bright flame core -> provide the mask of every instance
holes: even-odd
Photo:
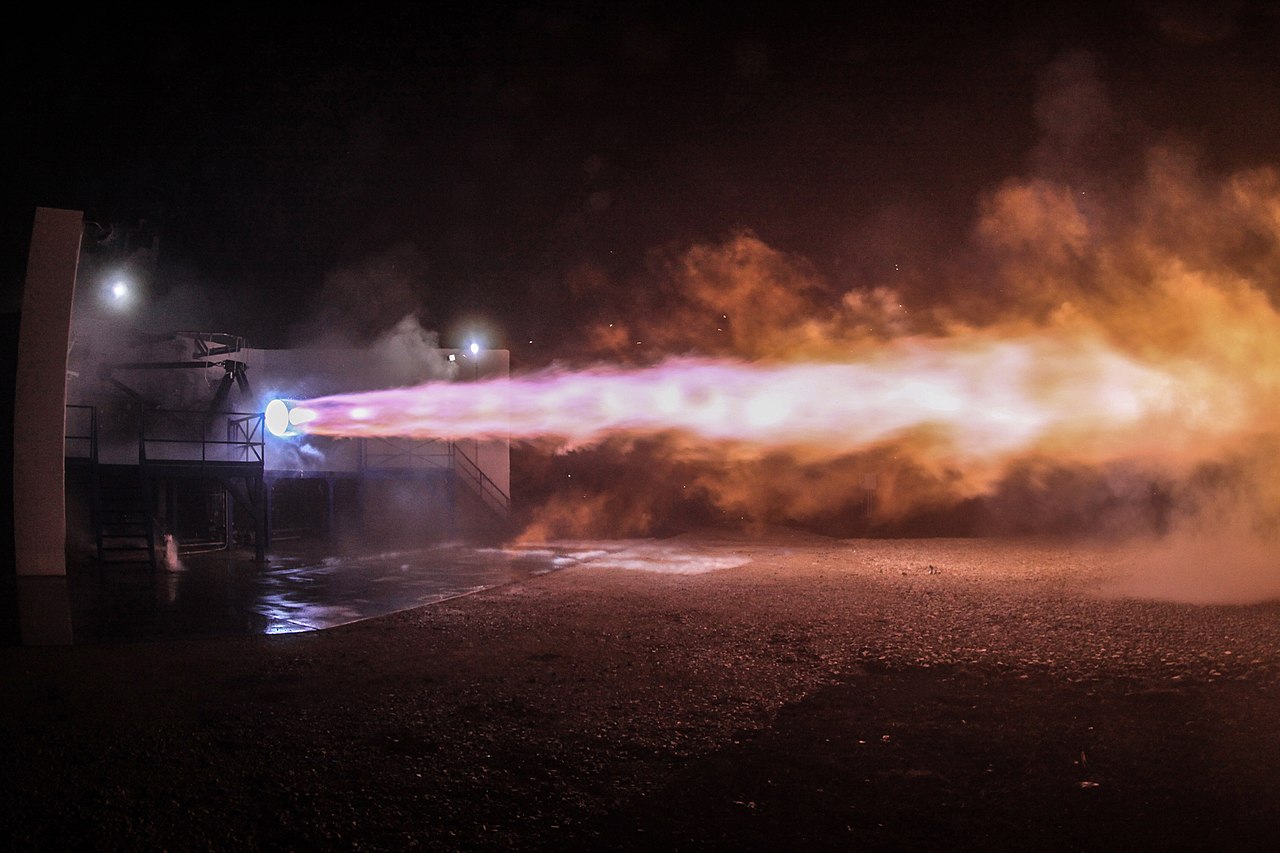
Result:
[[[266,405],[264,413],[264,421],[267,428],[272,434],[281,437],[290,435],[289,426],[289,407],[286,401],[279,399],[273,399]]]
[[[299,427],[305,424],[314,417],[314,412],[308,408],[295,402],[281,399],[274,399],[267,404],[264,413],[264,421],[267,428],[272,434],[281,437],[293,436],[299,434]],[[362,416],[358,409],[354,409],[349,413],[352,418],[358,418]]]

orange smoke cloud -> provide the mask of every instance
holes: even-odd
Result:
[[[680,435],[665,440],[670,458],[697,459],[699,492],[726,517],[775,521],[854,518],[873,508],[869,522],[832,529],[869,530],[879,521],[957,507],[978,496],[991,499],[987,517],[1018,528],[1017,520],[1056,514],[1089,525],[1091,509],[1142,516],[1247,518],[1249,529],[1276,532],[1280,519],[1280,261],[1280,173],[1266,167],[1213,180],[1181,149],[1155,149],[1140,184],[1102,193],[1040,178],[1005,183],[981,200],[971,245],[958,252],[948,286],[930,292],[917,280],[901,292],[872,281],[842,292],[805,262],[778,251],[748,232],[653,262],[656,284],[626,310],[627,322],[602,323],[591,335],[598,355],[634,360],[638,340],[649,353],[722,355],[753,364],[851,364],[866,367],[905,396],[932,387],[946,406],[957,386],[981,390],[956,407],[955,418],[933,417],[893,432],[863,436],[868,413],[846,412],[848,442],[827,441],[823,455],[802,444],[744,455],[740,444],[697,444]],[[571,525],[576,533],[603,532],[618,524],[633,529],[640,503],[626,508],[629,517],[587,514]],[[971,453],[985,422],[1000,452]],[[1055,425],[1020,445],[1017,432],[1050,421]],[[838,397],[856,387],[835,384],[808,392]],[[1000,364],[1023,359],[1024,374]],[[1002,430],[994,420],[1010,415]]]
[[[931,292],[917,276],[902,291],[874,281],[837,288],[809,263],[773,248],[750,232],[653,258],[650,283],[616,317],[601,322],[586,336],[595,361],[584,367],[557,366],[501,382],[451,383],[310,401],[305,431],[333,435],[501,436],[558,454],[541,464],[527,536],[635,535],[694,516],[749,523],[800,522],[850,534],[913,518],[944,526],[946,515],[987,502],[974,517],[1001,529],[1102,528],[1116,519],[1157,528],[1215,514],[1273,536],[1280,521],[1280,176],[1268,168],[1211,180],[1183,151],[1155,150],[1139,185],[1104,193],[1042,178],[1004,183],[980,201],[971,244],[955,254],[946,287]]]

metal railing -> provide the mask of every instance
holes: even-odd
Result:
[[[64,457],[69,460],[86,461],[92,463],[96,462],[98,457],[98,424],[96,407],[89,405],[70,404],[65,407],[67,411],[64,438]]]
[[[488,506],[505,519],[510,511],[510,496],[499,487],[483,470],[478,463],[465,453],[455,442],[451,442],[450,446],[454,470]]]
[[[265,439],[263,414],[232,414],[228,416],[226,427],[227,441],[239,449],[240,458],[236,461],[264,463],[265,457],[264,445]]]
[[[362,470],[402,470],[447,469],[451,467],[451,444],[442,439],[364,438],[360,444],[360,466]]]
[[[362,471],[423,471],[430,470],[453,471],[490,509],[505,518],[510,512],[510,497],[486,474],[477,461],[467,454],[458,443],[442,439],[363,438],[360,445],[360,466]]]
[[[154,409],[142,413],[139,435],[139,462],[249,463],[260,466],[264,464],[264,445],[263,414],[257,413],[191,411]]]

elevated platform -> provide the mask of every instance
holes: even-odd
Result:
[[[261,415],[247,413],[149,410],[136,414],[136,435],[116,433],[105,448],[94,406],[69,406],[66,445],[69,523],[77,516],[99,563],[143,562],[158,566],[168,539],[205,546],[216,542],[226,549],[250,545],[261,562],[276,538],[321,537],[333,542],[384,541],[398,548],[451,538],[497,541],[509,533],[510,498],[473,456],[484,450],[442,440],[345,439],[304,455],[285,441],[268,448]],[[333,468],[317,464],[316,459],[336,462]]]

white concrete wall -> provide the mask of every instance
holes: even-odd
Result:
[[[82,211],[40,208],[36,210],[24,289],[15,384],[14,451],[13,479],[16,569],[19,576],[66,575],[65,534],[64,436],[66,423],[68,343],[83,224]]]
[[[68,354],[73,303],[83,227],[82,211],[36,208],[24,287],[15,379],[13,447],[14,533],[17,602],[21,642],[26,645],[67,645],[73,642],[67,571],[67,531],[64,441],[66,417]]]

